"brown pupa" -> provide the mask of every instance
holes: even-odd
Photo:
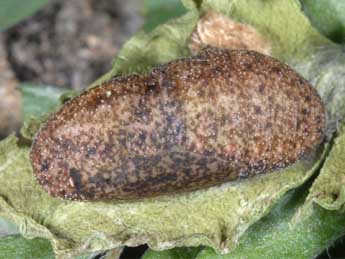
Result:
[[[118,77],[103,85],[89,90],[68,102],[42,126],[35,139],[31,151],[31,161],[36,177],[45,190],[53,196],[66,199],[83,200],[134,199],[195,190],[242,178],[250,177],[290,165],[314,149],[323,140],[325,125],[325,109],[315,89],[288,66],[271,57],[249,50],[225,50],[213,48],[207,48],[195,56],[176,60],[155,68],[146,75],[133,75]]]

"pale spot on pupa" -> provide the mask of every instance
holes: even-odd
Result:
[[[72,178],[69,178],[69,182],[72,187],[74,187],[74,183]]]

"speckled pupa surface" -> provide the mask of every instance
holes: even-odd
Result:
[[[325,124],[325,110],[317,91],[288,66],[271,57],[249,50],[225,50],[213,48],[207,48],[195,56],[176,60],[155,68],[146,75],[133,75],[118,77],[103,85],[89,90],[68,102],[42,126],[35,139],[31,151],[31,162],[38,181],[52,196],[75,200],[134,199],[195,190],[242,178],[250,177],[290,165],[316,148],[323,139]]]

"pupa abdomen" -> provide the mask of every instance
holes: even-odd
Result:
[[[197,55],[173,61],[155,68],[146,75],[133,75],[115,78],[102,86],[91,89],[68,102],[42,126],[35,139],[31,151],[31,162],[38,181],[52,196],[75,200],[133,199],[194,190],[241,178],[268,172],[290,165],[314,149],[323,139],[325,124],[325,110],[317,91],[290,68],[273,58],[249,50],[227,50],[208,48]]]

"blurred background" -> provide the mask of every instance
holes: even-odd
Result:
[[[32,115],[41,115],[37,107],[30,106],[33,101],[48,102],[44,107],[49,106],[49,100],[53,95],[55,100],[57,95],[69,89],[80,91],[84,89],[103,74],[110,70],[112,61],[121,47],[131,35],[141,29],[148,31],[154,28],[158,24],[167,20],[172,17],[181,15],[185,10],[179,0],[73,0],[31,0],[27,1],[17,0],[0,0],[0,139],[5,137],[11,132],[18,130],[23,120],[27,119]],[[22,110],[25,104],[26,109]]]

